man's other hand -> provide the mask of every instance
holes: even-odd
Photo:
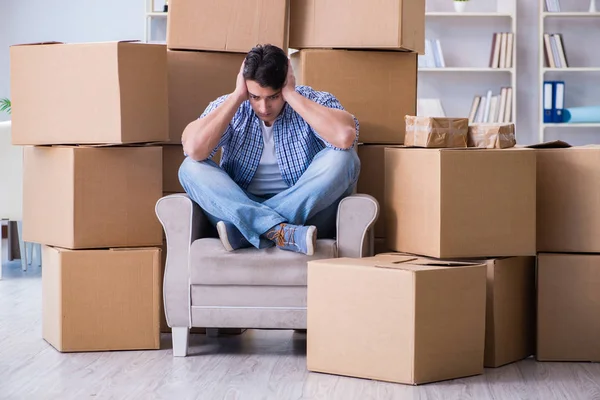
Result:
[[[291,61],[288,60],[288,68],[286,80],[282,89],[282,94],[285,100],[287,101],[288,97],[291,93],[295,93],[296,82],[294,73]]]
[[[248,92],[246,83],[243,74],[245,63],[245,59],[241,66],[238,74],[236,80],[236,87],[233,94],[240,102],[242,102],[248,99]]]

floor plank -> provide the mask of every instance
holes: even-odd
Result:
[[[19,262],[4,263],[4,279],[0,281],[0,399],[183,399],[299,399],[303,400],[400,399],[422,400],[479,399],[600,399],[600,364],[586,363],[539,363],[531,359],[496,369],[488,369],[484,375],[415,387],[403,385],[308,372],[305,365],[306,336],[289,331],[248,331],[240,336],[209,338],[203,335],[192,335],[190,341],[192,354],[186,358],[172,358],[169,334],[164,334],[161,339],[162,349],[157,351],[106,352],[61,354],[41,339],[41,270],[36,266],[22,273]]]

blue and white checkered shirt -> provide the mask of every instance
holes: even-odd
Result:
[[[221,166],[236,183],[243,189],[247,189],[259,165],[263,149],[263,137],[261,127],[261,122],[248,101],[244,101],[235,114],[227,129],[224,133],[218,145],[211,154],[210,159],[222,146]],[[278,165],[284,181],[289,186],[293,186],[308,167],[315,155],[325,147],[343,151],[325,140],[290,106],[286,103],[281,113],[273,124],[273,134]],[[338,100],[330,93],[317,91],[307,86],[296,86],[296,92],[321,105],[336,109],[344,109]],[[211,102],[200,118],[205,116],[225,101],[227,94]],[[355,144],[358,140],[359,124],[355,117],[356,133]]]

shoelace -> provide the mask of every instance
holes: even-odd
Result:
[[[279,229],[274,230],[267,233],[267,239],[274,241],[278,247],[283,247],[287,244],[295,244],[294,234],[296,229],[295,227],[289,228],[289,235],[288,233],[289,240],[286,241],[285,234],[285,228],[287,224],[282,223]]]

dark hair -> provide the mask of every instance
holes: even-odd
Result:
[[[268,44],[263,45],[258,45],[249,51],[245,59],[245,64],[243,73],[243,77],[247,80],[251,80],[255,81],[262,87],[269,87],[275,90],[281,89],[285,82],[288,70],[288,58],[286,54],[281,48]]]

